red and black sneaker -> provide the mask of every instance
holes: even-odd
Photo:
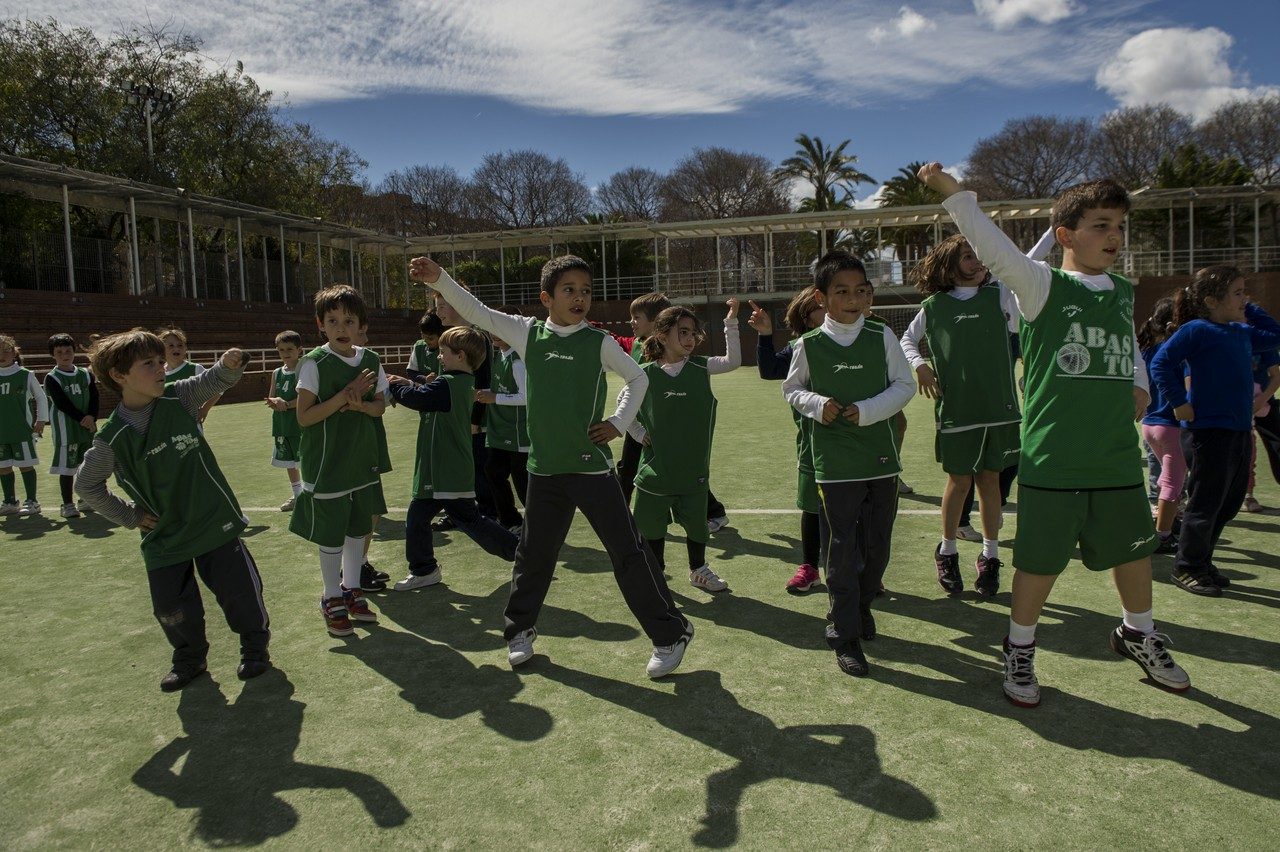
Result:
[[[333,598],[322,598],[320,608],[330,635],[337,637],[353,636],[354,632],[343,596]]]
[[[812,566],[806,563],[799,566],[794,574],[786,583],[786,591],[791,594],[800,594],[808,591],[820,580],[818,571]]]
[[[378,616],[370,607],[362,589],[347,589],[343,586],[343,600],[351,620],[377,624]]]
[[[995,596],[999,589],[999,573],[1002,563],[997,557],[991,557],[979,556],[976,562],[977,576],[975,583],[975,589],[980,596],[988,598]]]
[[[942,588],[951,596],[958,596],[963,590],[964,586],[959,567],[959,559],[958,554],[942,555],[941,550],[941,542],[935,548],[935,563],[938,581]]]

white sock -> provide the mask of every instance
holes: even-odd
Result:
[[[1155,627],[1153,617],[1153,610],[1148,610],[1144,612],[1135,613],[1122,608],[1124,625],[1131,630],[1138,632],[1144,635],[1149,635],[1155,632]]]
[[[299,496],[302,490],[302,484],[300,480],[296,482],[291,482],[291,487],[293,495],[295,498]]]
[[[363,549],[364,541],[363,537],[354,537],[346,536],[341,553],[342,583],[349,590],[360,589],[361,569],[363,562]]]
[[[989,539],[983,538],[983,558],[994,558],[998,556],[998,551],[999,543],[998,539]]]
[[[1033,644],[1035,640],[1036,624],[1027,626],[1019,625],[1010,618],[1009,627],[1008,639],[1011,645],[1025,646]]]
[[[320,547],[320,565],[324,589],[324,598],[342,597],[341,583],[342,575],[342,549]]]
[[[958,553],[958,551],[956,539],[942,538],[939,551],[941,555],[954,555]]]

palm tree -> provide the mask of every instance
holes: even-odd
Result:
[[[856,168],[858,157],[844,152],[851,140],[846,139],[833,148],[828,148],[819,136],[811,137],[802,132],[795,139],[798,149],[794,155],[783,161],[775,171],[775,176],[781,180],[800,179],[810,184],[814,190],[810,210],[824,211],[838,208],[837,192],[848,198],[859,183],[875,183],[875,179]],[[830,246],[834,241],[833,234],[829,232],[825,241]]]
[[[942,202],[942,196],[919,180],[916,174],[925,163],[913,162],[898,169],[897,174],[885,183],[878,203],[881,208],[935,205]],[[932,241],[933,230],[932,225],[892,228],[885,236],[888,242],[893,243],[898,261],[903,263],[923,257],[928,250]]]

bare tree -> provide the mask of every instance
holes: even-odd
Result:
[[[1151,184],[1161,161],[1175,153],[1180,147],[1191,139],[1192,127],[1190,119],[1166,104],[1159,104],[1121,109],[1104,116],[1099,122],[1096,139],[1096,158],[1094,171],[1099,175],[1109,176],[1131,189]]]
[[[377,188],[379,192],[387,195],[394,217],[392,227],[395,233],[418,235],[455,233],[464,230],[467,186],[465,179],[452,167],[417,165],[389,173]]]
[[[1053,197],[1067,187],[1088,178],[1094,157],[1095,142],[1093,125],[1088,119],[1051,116],[1031,116],[1008,121],[997,135],[980,140],[972,149],[965,172],[966,181],[988,199]]]
[[[663,176],[655,170],[634,166],[615,173],[596,189],[596,208],[607,218],[619,217],[624,221],[653,221],[658,218],[661,208],[661,191]]]
[[[504,228],[543,227],[577,222],[588,213],[591,205],[590,191],[581,176],[573,172],[563,158],[554,160],[540,152],[531,149],[487,154],[471,176],[469,197],[476,215]]]
[[[1258,183],[1271,183],[1280,179],[1280,93],[1271,93],[1253,99],[1229,102],[1217,110],[1197,129],[1201,144],[1212,155],[1220,158],[1233,157],[1250,170]]]

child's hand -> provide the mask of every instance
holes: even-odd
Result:
[[[729,309],[725,319],[732,320],[736,320],[740,302],[735,298],[730,298],[725,302]]]
[[[363,393],[358,392],[349,385],[343,389],[342,393],[346,402],[345,409],[353,411],[364,411]]]
[[[394,386],[414,386],[415,382],[403,376],[388,374],[388,383]]]
[[[1140,421],[1145,414],[1150,402],[1150,396],[1148,392],[1140,388],[1135,386],[1133,391],[1135,408],[1134,421]]]
[[[1271,398],[1259,393],[1255,395],[1254,401],[1253,412],[1255,417],[1261,417],[1267,414],[1270,406]]]
[[[749,300],[752,310],[747,322],[750,327],[754,329],[759,336],[771,336],[773,331],[771,319],[768,313],[752,300]]]
[[[945,199],[961,191],[962,187],[954,177],[943,171],[941,164],[937,162],[931,162],[922,166],[917,173],[917,177],[930,188],[941,194]]]
[[[860,412],[856,404],[852,404],[842,410],[841,414],[851,423],[854,425],[859,425]]]
[[[247,364],[248,358],[246,354],[240,349],[233,348],[227,350],[222,356],[221,361],[222,365],[228,369],[237,370],[242,368]]]
[[[92,433],[96,433],[96,420],[92,415],[87,415],[81,419],[80,424],[83,428]]]
[[[606,420],[593,424],[588,430],[588,436],[592,443],[599,444],[603,444],[620,437],[620,433],[614,424]]]
[[[1173,408],[1173,416],[1180,421],[1191,422],[1195,420],[1195,413],[1191,402],[1186,404]],[[1137,392],[1135,388],[1135,397]]]
[[[344,394],[349,392],[353,392],[357,401],[361,398],[376,385],[377,378],[375,372],[365,369],[343,389]]]
[[[439,280],[442,269],[436,262],[425,256],[421,256],[412,259],[410,263],[410,276],[411,280],[429,284],[436,284]]]
[[[138,529],[144,531],[148,532],[154,529],[158,522],[158,518],[148,513],[144,513],[138,523]]]
[[[917,368],[916,372],[919,394],[932,399],[941,399],[942,395],[941,389],[935,373],[929,365],[925,364]]]
[[[496,394],[490,390],[480,390],[475,392],[475,402],[488,405],[496,404]]]
[[[829,425],[838,417],[842,410],[840,405],[835,400],[829,399],[823,405],[821,422],[825,425]]]
[[[438,377],[436,373],[433,372],[416,378],[413,382],[423,385],[433,382]]]
[[[36,421],[33,426],[34,434],[38,437],[42,437],[45,427],[45,423],[42,421]]]

